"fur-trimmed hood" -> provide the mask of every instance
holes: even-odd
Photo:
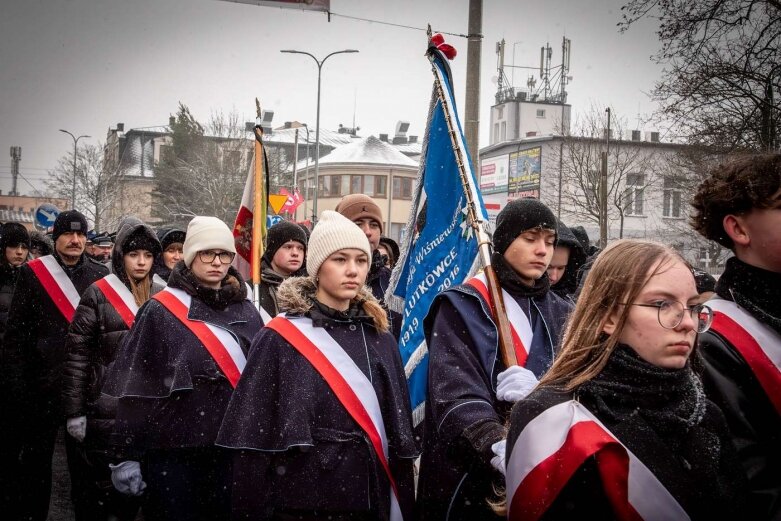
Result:
[[[292,314],[304,314],[308,312],[313,308],[317,287],[315,283],[314,277],[310,276],[304,277],[289,277],[281,283],[277,291],[278,304],[280,312],[289,312]],[[353,302],[371,302],[379,305],[378,301],[372,294],[370,289],[364,284]]]

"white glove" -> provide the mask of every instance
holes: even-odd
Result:
[[[124,461],[117,465],[109,464],[109,468],[112,470],[111,480],[116,490],[121,493],[126,495],[139,496],[146,487],[146,483],[142,481],[142,476],[139,462],[135,461]]]
[[[495,455],[490,462],[493,467],[499,471],[504,475],[506,474],[506,463],[505,459],[506,447],[506,439],[502,439],[491,446],[492,451]]]
[[[527,396],[539,382],[532,372],[520,366],[512,366],[497,375],[497,390],[496,395],[499,400],[511,402],[516,402]]]
[[[78,441],[82,443],[86,435],[86,431],[87,421],[86,416],[80,416],[67,419],[66,426],[67,431],[69,435],[70,435]]]

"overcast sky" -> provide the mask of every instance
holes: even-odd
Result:
[[[39,183],[62,155],[72,149],[73,140],[58,129],[92,136],[88,143],[104,143],[108,129],[123,121],[125,129],[166,124],[181,100],[203,122],[213,111],[238,112],[244,120],[254,120],[254,99],[257,95],[264,109],[275,110],[273,127],[294,119],[315,126],[317,69],[311,57],[279,53],[281,49],[305,50],[321,57],[333,51],[354,47],[361,53],[333,56],[323,66],[321,128],[336,129],[340,123],[352,127],[353,115],[361,135],[393,133],[397,120],[410,121],[409,135],[423,134],[433,78],[425,56],[425,32],[332,16],[330,23],[325,14],[208,0],[20,0],[4,3],[0,26],[0,149],[0,190],[10,191],[10,145],[22,145],[21,174],[34,185]],[[647,95],[661,70],[648,59],[658,48],[653,25],[646,22],[621,35],[616,28],[623,0],[547,0],[541,3],[516,0],[484,0],[481,81],[480,146],[488,145],[488,117],[496,89],[496,41],[506,39],[506,63],[521,65],[538,66],[540,47],[550,41],[554,64],[560,63],[562,36],[572,39],[571,76],[568,101],[576,115],[594,104],[610,104],[635,127],[638,113],[648,115],[654,108]],[[435,30],[467,34],[468,0],[331,0],[333,13],[417,27],[430,23]],[[467,42],[463,37],[445,36],[460,52],[452,65],[462,121]],[[528,73],[516,69],[515,86],[524,86]],[[18,190],[30,195],[31,185],[20,178]]]

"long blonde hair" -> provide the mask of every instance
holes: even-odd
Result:
[[[562,388],[569,392],[593,378],[601,372],[617,344],[621,332],[627,320],[630,307],[620,304],[634,301],[652,276],[662,272],[677,260],[689,265],[675,250],[663,244],[650,241],[625,239],[614,242],[598,255],[585,281],[584,287],[567,325],[560,353],[549,370],[540,381],[540,385],[548,385]],[[614,334],[606,337],[603,328],[611,316],[618,316]]]
[[[144,278],[137,280],[133,278],[130,274],[126,274],[130,285],[130,290],[134,298],[137,305],[140,306],[146,302],[151,296],[151,277],[152,271],[150,271]]]

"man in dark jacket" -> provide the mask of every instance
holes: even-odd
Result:
[[[384,296],[389,286],[391,271],[385,264],[385,258],[378,249],[383,231],[383,220],[380,208],[370,197],[363,194],[350,194],[342,198],[335,210],[352,221],[361,228],[369,241],[372,252],[372,256],[369,273],[366,282],[375,297],[388,312],[391,331],[398,340],[403,319],[399,313],[388,310],[384,300]]]
[[[60,401],[62,373],[65,356],[64,344],[69,326],[81,295],[88,286],[108,273],[107,267],[84,256],[87,225],[85,217],[74,209],[59,214],[55,221],[53,233],[55,254],[31,261],[21,268],[9,315],[7,332],[4,341],[8,353],[7,373],[12,395],[26,413],[16,418],[15,427],[24,437],[21,452],[21,473],[19,479],[23,497],[19,498],[24,511],[23,518],[43,521],[47,518],[51,488],[51,465],[55,439],[62,420]]]
[[[304,263],[306,253],[307,241],[306,233],[299,225],[286,221],[281,221],[268,229],[267,246],[263,256],[261,266],[262,272],[260,288],[260,304],[269,317],[264,316],[264,323],[279,313],[276,294],[279,286],[285,279],[291,276],[300,276],[305,274]]]
[[[724,412],[740,459],[749,480],[750,495],[744,515],[746,519],[781,519],[781,372],[778,365],[781,358],[781,218],[781,153],[741,157],[716,167],[700,186],[692,202],[695,212],[692,218],[692,226],[707,239],[716,241],[734,252],[716,286],[716,297],[706,302],[715,312],[712,328],[699,337],[701,358],[704,363],[703,380],[707,394]]]
[[[21,438],[15,423],[22,412],[15,401],[10,399],[10,391],[6,378],[1,378],[0,383],[0,408],[3,412],[0,417],[0,511],[12,516],[10,511],[18,496],[17,482],[18,478],[18,457]],[[10,222],[2,225],[0,229],[0,297],[0,367],[6,367],[5,347],[3,343],[9,310],[20,268],[26,262],[30,244],[30,237],[25,227],[18,223]]]
[[[485,297],[485,281],[480,275],[463,284],[445,291],[436,297],[424,322],[429,355],[429,382],[424,421],[424,441],[418,492],[419,518],[430,520],[467,520],[496,518],[487,502],[494,495],[494,486],[504,484],[491,446],[506,438],[505,423],[513,403],[530,391],[553,361],[571,305],[550,291],[546,270],[552,256],[556,239],[557,221],[552,212],[537,199],[521,199],[510,202],[497,217],[492,264],[500,282],[508,317],[523,345],[516,345],[516,355],[520,365],[506,369],[498,353],[498,334],[490,306]]]

